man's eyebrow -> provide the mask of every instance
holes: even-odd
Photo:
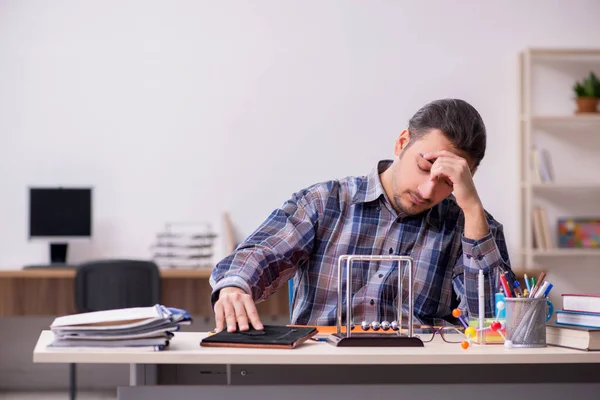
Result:
[[[422,158],[423,158],[431,164],[433,164],[437,159],[438,158],[431,160],[425,159],[424,155],[423,153],[419,153]]]

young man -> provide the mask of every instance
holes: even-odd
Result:
[[[414,318],[421,323],[432,324],[451,319],[453,291],[460,302],[460,307],[476,314],[478,310],[477,285],[479,270],[485,273],[486,315],[492,317],[497,275],[503,271],[511,272],[502,226],[485,211],[471,178],[485,154],[486,132],[481,116],[472,106],[462,100],[445,99],[428,103],[414,115],[395,142],[395,160],[380,161],[368,176],[352,177],[316,184],[296,193],[278,209],[229,256],[216,265],[210,280],[213,290],[211,298],[215,313],[217,330],[247,330],[250,322],[255,329],[263,329],[254,302],[262,301],[295,276],[293,324],[335,325],[337,301],[337,260],[340,255],[386,254],[409,255],[414,259]],[[396,262],[355,262],[353,266],[353,323],[396,320],[398,266]]]

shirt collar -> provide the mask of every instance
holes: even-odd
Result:
[[[379,174],[386,170],[392,164],[392,160],[383,160],[378,162],[368,175],[363,177],[359,182],[353,197],[352,198],[352,204],[361,203],[369,203],[376,200],[385,195],[381,181],[379,178]]]
[[[360,181],[355,194],[352,200],[352,204],[361,203],[366,203],[374,201],[385,195],[383,187],[381,183],[379,175],[385,171],[390,166],[392,162],[391,160],[380,160],[377,164],[369,173],[369,174]]]
[[[371,170],[368,175],[361,180],[353,197],[352,204],[374,202],[382,197],[381,201],[390,201],[388,200],[379,176],[392,164],[392,160],[381,160]],[[442,225],[442,220],[445,212],[455,200],[452,194],[435,206],[424,213],[426,221],[432,226],[439,229]],[[402,218],[407,217],[403,215],[398,216]]]

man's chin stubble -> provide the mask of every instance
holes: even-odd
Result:
[[[423,208],[419,208],[418,206],[412,207],[408,209],[402,205],[402,202],[400,197],[395,197],[394,199],[394,203],[396,207],[397,211],[398,209],[400,213],[407,215],[416,215],[421,213],[425,211],[431,207],[427,206]]]
[[[394,205],[395,203],[396,208],[399,212],[399,213],[407,215],[413,215],[416,213],[415,212],[408,209],[402,205],[402,202],[400,198],[398,197],[397,196],[394,200]]]

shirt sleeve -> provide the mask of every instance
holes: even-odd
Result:
[[[314,242],[317,217],[317,208],[314,201],[306,200],[311,198],[310,192],[305,192],[298,194],[294,194],[290,200],[286,201],[282,207],[273,211],[270,215],[244,242],[239,245],[233,253],[218,263],[213,270],[210,279],[210,283],[213,289],[211,296],[211,302],[213,306],[218,298],[219,291],[223,288],[232,286],[240,288],[251,295],[255,302],[262,301],[274,292],[294,275],[298,265],[306,261],[310,256]]]
[[[478,276],[481,269],[484,274],[485,308],[485,316],[492,319],[494,311],[495,294],[498,290],[499,276],[504,271],[510,272],[510,277],[514,277],[511,268],[502,225],[488,217],[488,223],[490,230],[487,235],[476,241],[462,236],[462,252],[457,259],[454,269],[453,280],[454,287],[460,302],[459,308],[467,311],[470,316],[478,316]]]

